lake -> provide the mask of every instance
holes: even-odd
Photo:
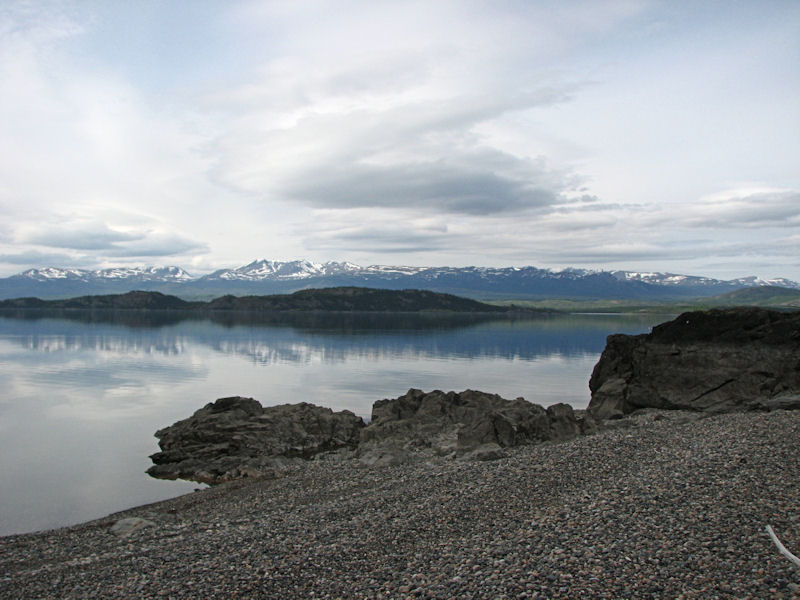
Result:
[[[167,313],[149,314],[132,311],[104,313],[19,314],[0,318],[0,386],[0,535],[52,528],[101,517],[113,512],[193,491],[199,484],[156,480],[143,473],[152,464],[147,456],[159,450],[153,432],[186,416],[219,397],[238,395],[253,397],[266,406],[305,401],[368,417],[375,400],[400,396],[410,388],[452,390],[476,389],[512,399],[520,396],[544,406],[562,401],[583,409],[589,402],[588,379],[610,333],[641,333],[670,318],[666,315],[564,315],[529,318],[487,318],[459,315],[295,314],[276,317],[223,315],[208,320]]]

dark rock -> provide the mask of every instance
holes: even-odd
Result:
[[[373,456],[378,450],[386,454],[390,448],[406,451],[432,449],[435,453],[463,455],[489,443],[501,448],[573,437],[583,432],[584,422],[576,417],[571,407],[565,404],[556,405],[547,409],[519,398],[509,401],[497,395],[470,390],[459,393],[436,391],[428,393],[412,388],[405,395],[395,399],[378,401],[373,405],[372,420],[369,426],[361,430],[358,453],[363,457]]]
[[[374,403],[370,426],[365,426],[362,419],[347,411],[338,412],[306,403],[263,408],[257,400],[239,397],[223,398],[207,405],[192,416],[156,432],[161,451],[150,456],[154,464],[147,472],[154,477],[166,479],[178,478],[213,484],[239,478],[260,476],[275,477],[308,459],[323,459],[335,462],[355,458],[367,465],[392,466],[435,454],[474,460],[493,460],[506,455],[502,448],[553,440],[561,440],[597,430],[591,415],[580,419],[567,404],[557,404],[546,409],[520,398],[510,401],[493,394],[470,390],[459,393],[435,391],[428,393],[413,389],[399,398]]]
[[[372,447],[362,447],[362,451],[358,453],[360,462],[366,465],[375,466],[393,466],[405,463],[411,461],[411,456],[409,452],[403,448],[395,445],[375,445]]]
[[[231,397],[220,399],[195,412],[193,416],[156,432],[161,451],[150,456],[155,464],[147,471],[151,476],[166,479],[182,478],[210,484],[243,477],[263,475],[274,476],[292,465],[311,458],[320,453],[355,447],[359,439],[359,432],[364,426],[363,420],[349,411],[334,412],[330,409],[306,403],[290,404],[263,408],[259,402],[249,398]]]
[[[715,412],[800,408],[800,312],[780,312],[754,308],[738,308],[684,313],[672,321],[656,326],[650,334],[632,336],[617,334],[608,337],[606,347],[591,376],[590,387],[593,395],[588,410],[595,418],[604,419],[620,417],[641,408],[680,409]]]

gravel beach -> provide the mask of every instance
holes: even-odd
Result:
[[[800,411],[699,416],[691,413],[653,411],[618,422],[617,427],[586,438],[511,449],[506,458],[487,462],[465,462],[434,458],[395,467],[366,467],[318,460],[280,480],[241,480],[65,529],[0,538],[0,597],[5,598],[645,598],[800,598],[800,570],[778,552],[764,528],[770,524],[788,549],[800,554]],[[154,523],[122,538],[108,532],[113,524],[124,517],[140,517]]]

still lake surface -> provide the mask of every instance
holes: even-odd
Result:
[[[187,319],[170,313],[124,313],[24,314],[0,319],[0,535],[52,528],[98,518],[123,509],[193,491],[198,483],[157,481],[144,474],[151,463],[148,456],[159,449],[153,432],[189,415],[207,403],[224,396],[239,395],[257,398],[264,406],[305,401],[369,417],[373,401],[403,395],[409,388],[455,390],[475,389],[547,405],[562,401],[583,409],[589,402],[588,379],[610,333],[647,333],[653,325],[669,319],[670,315],[564,315],[519,319],[484,319],[473,316],[310,314],[274,318],[235,316]]]

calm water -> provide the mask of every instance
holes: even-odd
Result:
[[[300,315],[288,322],[260,319],[182,320],[166,313],[155,318],[129,313],[60,315],[56,318],[0,318],[0,535],[55,527],[97,518],[122,509],[192,491],[197,483],[156,481],[143,473],[151,464],[147,456],[158,450],[154,431],[188,415],[218,397],[237,395],[253,397],[265,405],[305,401],[369,416],[373,401],[400,396],[411,387],[460,391],[471,388],[548,405],[563,401],[582,409],[589,402],[588,379],[610,332],[644,333],[667,316],[574,315],[520,320],[483,321],[464,317]]]

